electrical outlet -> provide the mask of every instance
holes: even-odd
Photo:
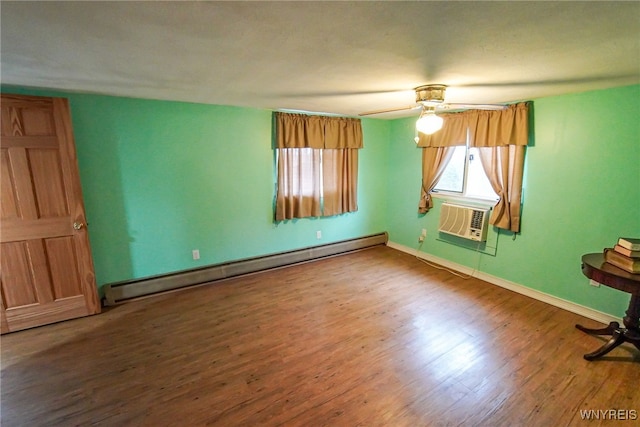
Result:
[[[600,283],[592,279],[590,279],[589,282],[590,285],[596,287],[600,287]]]
[[[200,253],[198,249],[194,249],[193,251],[192,249],[192,254],[193,260],[197,260],[200,259]]]
[[[322,233],[319,229],[316,233],[316,237],[317,239],[321,239],[322,237]]]
[[[421,231],[421,236],[425,238],[426,238],[427,234],[427,229],[423,228]]]

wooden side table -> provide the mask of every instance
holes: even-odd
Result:
[[[624,328],[620,327],[619,322],[612,322],[604,329],[590,329],[577,324],[576,328],[586,333],[596,335],[611,335],[611,339],[597,350],[583,356],[587,360],[593,360],[605,355],[623,343],[628,341],[640,350],[640,274],[632,274],[605,262],[603,253],[594,253],[582,255],[582,271],[585,276],[595,281],[605,285],[631,294],[629,306],[623,319]]]

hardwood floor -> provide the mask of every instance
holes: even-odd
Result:
[[[593,321],[475,279],[466,280],[434,268],[409,255],[386,247],[376,248],[122,304],[97,315],[2,336],[1,414],[3,426],[135,425],[304,426],[522,426],[638,425],[635,420],[601,420],[583,421],[580,411],[616,411],[616,418],[640,417],[640,351],[625,344],[600,361],[588,362],[581,357],[603,343],[573,328],[576,323],[597,326]]]

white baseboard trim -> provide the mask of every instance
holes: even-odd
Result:
[[[387,246],[450,269],[460,273],[474,277],[492,284],[515,292],[582,316],[604,324],[608,324],[614,321],[622,323],[622,319],[594,309],[542,292],[533,289],[517,283],[513,282],[479,271],[432,255],[388,240]]]

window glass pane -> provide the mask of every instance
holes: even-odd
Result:
[[[447,166],[442,176],[434,189],[436,191],[454,193],[458,193],[466,197],[471,197],[490,200],[498,200],[498,196],[493,190],[488,178],[485,173],[478,153],[476,148],[469,148],[469,159],[467,163],[467,147],[463,146],[457,146],[455,150],[450,162]]]
[[[487,176],[484,171],[477,148],[473,147],[469,149],[469,162],[467,180],[467,186],[465,195],[472,197],[487,199],[497,200],[498,196],[494,191]]]
[[[294,170],[298,170],[300,174],[298,177],[294,176],[294,194],[299,194],[311,197],[314,195],[314,187],[320,184],[319,179],[319,175],[320,171],[319,166],[319,162],[320,150],[316,150],[309,148],[305,148],[301,149],[292,149],[294,152],[295,160],[300,165]]]
[[[279,181],[279,192],[287,196],[304,196],[313,197],[315,193],[314,189],[319,186],[321,195],[322,187],[322,183],[320,179],[321,165],[321,150],[308,148],[292,149],[277,149],[277,163],[281,165],[283,174],[286,178]]]
[[[463,190],[465,166],[466,148],[465,146],[457,146],[450,161],[434,189],[434,190],[439,191],[458,192],[462,194]]]

